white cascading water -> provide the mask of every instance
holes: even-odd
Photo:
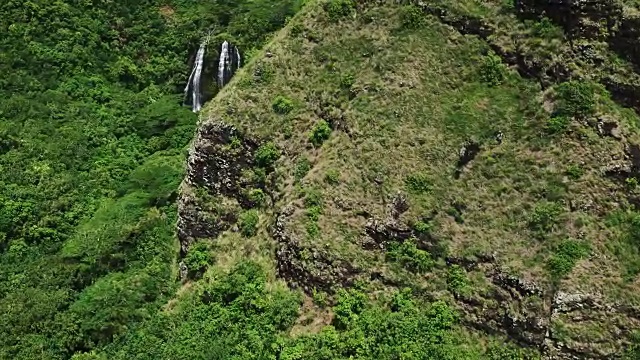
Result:
[[[218,69],[218,85],[221,89],[225,84],[225,72],[228,60],[229,60],[229,43],[226,41],[224,41],[221,48],[219,64]]]
[[[201,110],[202,105],[201,101],[200,82],[203,66],[204,58],[206,47],[206,43],[202,43],[197,53],[193,73],[193,78],[191,79],[192,93],[192,108],[193,112],[197,112]]]
[[[237,47],[235,48],[236,52],[237,64],[237,68],[240,68],[242,64],[241,63],[241,56],[238,48]]]

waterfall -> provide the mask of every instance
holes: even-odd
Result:
[[[221,88],[225,85],[227,64],[229,59],[229,43],[226,41],[224,41],[221,49],[219,62],[218,69],[218,87]]]
[[[218,67],[217,82],[219,90],[226,85],[230,80],[241,65],[242,58],[239,49],[234,45],[226,41],[224,41],[221,47],[219,62]]]
[[[197,112],[201,109],[202,103],[201,104],[200,80],[203,67],[204,56],[205,54],[206,45],[204,42],[200,47],[196,56],[195,67],[195,71],[193,81],[192,91],[193,105],[193,111]]]
[[[204,57],[206,49],[206,42],[202,42],[196,56],[193,69],[188,80],[187,84],[185,88],[185,98],[189,99],[188,98],[189,90],[191,90],[191,99],[192,108],[193,112],[197,112],[201,110],[202,104],[202,96],[200,88],[201,82],[201,78],[203,67]]]
[[[213,96],[211,88],[212,82],[217,82],[218,90],[225,86],[230,80],[236,71],[241,65],[242,60],[240,50],[234,45],[225,40],[222,44],[218,63],[217,74],[214,63],[210,58],[205,59],[206,48],[209,40],[208,36],[201,44],[196,54],[193,67],[184,90],[185,104],[192,107],[193,112],[197,112],[201,110],[203,103]]]

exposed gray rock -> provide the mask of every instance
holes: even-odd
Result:
[[[347,261],[340,259],[326,251],[308,246],[303,246],[287,229],[288,219],[295,209],[291,207],[285,207],[278,215],[270,233],[277,244],[276,255],[276,268],[278,276],[284,279],[290,287],[302,289],[306,293],[310,295],[316,290],[320,290],[328,292],[333,292],[336,286],[343,287],[350,287],[360,271]]]

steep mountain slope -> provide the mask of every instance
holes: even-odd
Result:
[[[291,336],[303,340],[331,321],[339,329],[345,287],[367,294],[373,303],[382,303],[399,289],[408,288],[412,301],[444,302],[460,313],[460,323],[471,332],[468,357],[492,357],[491,347],[485,352],[482,337],[506,337],[549,358],[611,358],[633,353],[634,330],[640,325],[638,290],[639,258],[637,198],[640,157],[638,142],[639,79],[635,69],[637,39],[637,3],[606,2],[540,6],[538,2],[480,1],[353,2],[336,0],[312,2],[206,107],[190,153],[179,202],[178,230],[182,248],[184,278],[201,276],[206,262],[193,260],[211,251],[215,259],[212,272],[216,274],[249,257],[264,266],[270,283],[278,278],[309,296]],[[299,343],[303,355],[295,357],[286,346],[281,354],[296,358],[323,358]],[[325,301],[337,301],[337,307],[327,309]],[[348,352],[336,352],[334,357],[348,357]],[[208,274],[204,284],[217,279]]]

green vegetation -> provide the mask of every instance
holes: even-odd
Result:
[[[613,252],[624,269],[624,274],[626,279],[631,280],[635,278],[640,272],[640,214],[632,211],[626,212],[618,211],[609,215],[607,221],[607,225],[616,231],[617,239],[609,243],[608,246]]]
[[[321,146],[324,141],[328,140],[332,132],[330,125],[324,120],[320,120],[315,126],[309,136],[309,139],[312,144],[317,147]]]
[[[553,279],[560,279],[568,275],[579,260],[588,256],[591,250],[589,245],[583,242],[572,239],[566,239],[559,244],[555,249],[552,256],[548,259],[547,266],[548,271],[550,272]]]
[[[317,238],[320,234],[320,229],[318,223],[320,216],[323,212],[324,203],[321,192],[314,188],[307,188],[304,192],[304,198],[303,200],[306,210],[305,212],[307,219],[305,226],[307,231],[307,235],[312,238]]]
[[[255,210],[248,210],[239,215],[239,225],[240,231],[244,236],[249,237],[255,236],[257,232],[257,227],[259,220],[259,213]]]
[[[184,86],[190,71],[188,60],[209,30],[214,28],[208,53],[215,58],[215,49],[223,39],[232,40],[245,51],[258,47],[299,8],[299,1],[239,1],[205,2],[148,0],[132,2],[118,0],[104,3],[60,1],[2,2],[0,12],[4,24],[0,28],[0,71],[5,75],[0,82],[0,280],[0,359],[68,359],[76,352],[100,349],[156,312],[176,291],[177,249],[175,234],[177,189],[183,177],[184,150],[193,136],[197,117],[182,103]],[[210,262],[208,251],[197,244],[184,260],[194,276],[202,273]]]
[[[560,134],[565,132],[568,128],[571,123],[571,119],[569,117],[561,115],[553,116],[548,119],[545,128],[546,131],[551,134]]]
[[[555,111],[558,116],[568,116],[585,117],[593,114],[596,106],[596,86],[590,83],[577,81],[571,81],[560,84],[556,89],[556,94],[557,100]]]
[[[312,165],[310,161],[305,157],[302,157],[296,161],[295,173],[294,175],[296,180],[299,181],[306,176],[306,175],[310,170]]]
[[[571,179],[576,180],[580,179],[584,174],[584,170],[581,166],[574,164],[573,164],[568,167],[567,168],[566,173]]]
[[[467,278],[466,273],[464,269],[457,265],[453,265],[448,268],[447,275],[447,285],[450,291],[457,293],[461,293],[469,287],[469,282]]]
[[[280,157],[280,153],[276,146],[273,142],[267,142],[258,148],[255,154],[255,160],[258,166],[265,168],[272,167],[276,160]]]
[[[332,185],[337,185],[340,181],[340,173],[335,169],[329,169],[325,174],[324,181],[329,184]]]
[[[637,95],[640,75],[618,42],[634,42],[635,37],[620,33],[637,20],[636,0],[609,1],[595,14],[577,4],[561,14],[536,1],[440,0],[431,2],[328,0],[162,0],[83,2],[41,1],[2,3],[0,105],[0,359],[515,359],[534,359],[592,353],[607,358],[636,357],[638,339],[629,333],[639,322],[625,310],[639,303],[640,245],[637,173],[638,113]],[[208,84],[205,92],[218,95],[197,116],[181,104],[194,53],[203,39],[209,39],[205,63],[213,64],[223,39],[241,48],[244,66],[223,92]],[[593,295],[596,300],[568,313],[549,310],[550,301],[559,293]],[[199,132],[201,143],[188,147],[197,124],[227,123],[239,131],[229,139]],[[184,179],[184,169],[204,169],[203,179]],[[222,174],[221,184],[201,184],[217,177]]]
[[[410,240],[400,243],[396,243],[389,245],[389,248],[386,254],[387,259],[398,263],[410,271],[417,273],[425,273],[432,269],[435,264],[428,252],[417,248],[415,241]]]
[[[189,277],[194,278],[201,276],[213,260],[208,247],[206,243],[200,242],[194,246],[190,249],[188,253],[184,259],[184,263],[189,271]]]
[[[272,107],[275,112],[279,114],[287,114],[294,110],[295,106],[292,100],[286,97],[279,95],[274,100],[272,104]]]
[[[348,16],[354,12],[356,4],[354,0],[325,0],[324,8],[328,15],[331,20],[336,21],[343,17]]]
[[[260,206],[264,205],[265,202],[267,197],[263,190],[261,189],[251,189],[250,191],[249,189],[247,196],[250,202],[251,202],[256,206]]]
[[[420,8],[414,5],[406,5],[401,10],[401,15],[400,15],[403,28],[408,29],[417,29],[425,25],[425,15]]]
[[[408,190],[413,193],[418,194],[428,193],[432,188],[432,182],[427,174],[423,173],[413,173],[415,174],[408,175],[405,179],[405,184]]]
[[[482,81],[492,86],[497,86],[501,84],[505,79],[507,70],[506,66],[503,64],[501,58],[495,54],[491,53],[484,57],[483,58],[480,67],[480,74]]]
[[[550,232],[555,228],[559,221],[559,217],[562,213],[563,210],[560,204],[552,202],[539,202],[533,209],[529,216],[529,220],[528,220],[530,229],[540,235],[543,235]]]
[[[425,306],[414,301],[408,292],[397,292],[388,304],[372,305],[367,302],[367,297],[362,291],[340,291],[334,310],[335,315],[334,324],[317,334],[301,336],[285,343],[280,358],[289,360],[316,359],[347,359],[357,354],[360,358],[371,359],[412,358],[421,359],[450,359],[471,358],[474,354],[472,349],[458,347],[459,341],[455,335],[455,326],[457,319],[455,312],[443,302],[436,302]]]

